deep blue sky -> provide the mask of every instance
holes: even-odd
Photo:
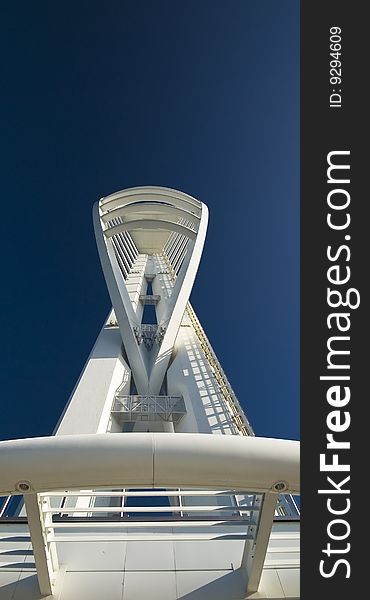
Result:
[[[1,439],[50,434],[90,351],[110,305],[96,250],[91,217],[92,204],[99,197],[129,186],[154,184],[178,188],[206,202],[210,209],[210,222],[204,253],[191,300],[227,374],[258,435],[299,438],[299,1],[225,1],[84,1],[8,3],[1,13],[1,53],[4,64],[1,80],[1,195],[2,199],[1,268],[1,403],[0,435]]]

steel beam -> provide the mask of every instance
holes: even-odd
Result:
[[[248,581],[247,594],[255,593],[258,589],[264,564],[274,518],[278,497],[275,493],[265,493],[261,511],[257,533],[253,547],[247,552],[247,547],[248,541],[246,541],[246,545],[242,561],[242,567],[245,566],[248,573]]]
[[[48,502],[44,499],[42,499],[36,494],[25,494],[24,499],[28,522],[29,529],[35,562],[40,591],[43,596],[52,595],[53,591],[54,577],[54,571],[58,568],[55,548],[50,548],[51,544],[47,540],[47,536],[44,519],[41,506],[41,502]]]

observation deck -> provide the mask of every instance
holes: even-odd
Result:
[[[120,395],[116,394],[111,413],[119,423],[137,421],[154,421],[159,420],[177,422],[186,414],[185,402],[181,396],[149,396],[127,395]]]

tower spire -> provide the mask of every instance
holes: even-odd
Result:
[[[271,570],[290,565],[294,579],[298,565],[298,511],[292,494],[299,493],[298,442],[256,437],[246,416],[189,301],[205,241],[209,211],[203,203],[182,192],[159,186],[126,189],[101,199],[93,208],[95,234],[102,267],[113,306],[52,437],[0,442],[0,496],[24,495],[26,522],[13,515],[15,525],[31,536],[38,586],[33,597],[53,595],[61,600],[100,600],[104,594],[110,600],[142,600],[149,597],[171,600],[179,598],[239,600],[258,590],[260,598],[271,597]],[[276,590],[276,597],[282,597],[280,579],[275,572]],[[265,577],[269,587],[265,594],[264,566],[270,569]],[[290,518],[285,530],[283,518]],[[280,527],[274,532],[276,518]]]

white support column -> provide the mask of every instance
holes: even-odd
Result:
[[[40,591],[43,596],[52,595],[53,591],[54,577],[54,573],[58,568],[58,564],[55,543],[47,541],[46,524],[42,510],[42,502],[47,502],[46,498],[42,498],[37,494],[25,494],[24,499],[32,545]],[[47,513],[47,518],[51,521],[51,515]]]
[[[257,533],[253,547],[249,551],[249,544],[246,540],[245,548],[241,564],[241,568],[245,567],[248,574],[248,581],[247,594],[255,593],[258,589],[264,564],[272,526],[278,498],[277,494],[269,493],[265,493],[259,520]]]
[[[168,432],[172,433],[175,431],[174,428],[173,422],[172,420],[170,421],[163,421],[163,430],[164,432]]]
[[[106,244],[100,222],[99,206],[95,203],[93,214],[97,245],[108,288],[112,301],[126,351],[139,393],[144,394],[148,392],[148,376],[146,364],[146,354],[139,346],[134,331],[134,327],[139,327],[140,323],[134,310],[125,283],[125,281],[116,261],[111,240]]]

